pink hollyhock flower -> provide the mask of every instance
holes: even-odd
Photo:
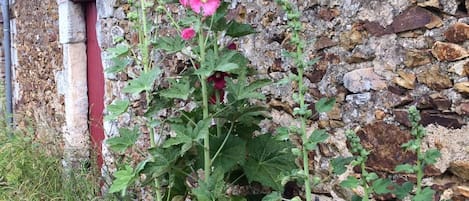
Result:
[[[214,14],[220,5],[221,4],[220,0],[189,0],[189,3],[192,10],[197,13],[203,12],[203,16],[210,16]],[[182,1],[184,0],[180,0]]]
[[[180,4],[184,6],[185,7],[189,6],[189,2],[190,4],[189,0],[179,0]]]
[[[226,83],[225,78],[229,76],[229,74],[224,72],[214,72],[216,73],[209,77],[207,79],[208,82],[213,82],[213,86],[215,90],[219,92],[220,98],[220,102],[223,102],[225,92],[224,89],[226,87]],[[210,102],[213,104],[217,103],[216,102],[216,96],[214,93],[210,98]]]
[[[237,50],[237,45],[233,42],[232,42],[227,45],[227,49],[232,50]]]
[[[187,41],[188,40],[192,39],[196,34],[195,30],[192,28],[186,28],[182,30],[181,35],[182,39]]]

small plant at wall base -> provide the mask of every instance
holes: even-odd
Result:
[[[373,193],[380,194],[392,193],[398,199],[403,199],[408,196],[414,188],[414,184],[408,181],[399,185],[386,178],[379,178],[375,173],[366,171],[365,163],[370,152],[365,149],[360,143],[360,139],[354,132],[350,130],[346,132],[347,139],[349,143],[351,152],[357,156],[350,158],[339,157],[332,160],[333,172],[336,174],[343,174],[346,170],[345,166],[349,163],[353,166],[358,166],[361,171],[361,175],[358,180],[356,177],[350,176],[344,181],[339,184],[344,187],[353,189],[361,186],[364,190],[363,196],[354,195],[352,200],[363,201],[370,200]],[[411,106],[408,110],[409,114],[409,120],[412,125],[411,134],[415,138],[401,145],[407,151],[411,151],[417,154],[417,159],[415,164],[403,164],[396,166],[395,171],[398,172],[410,174],[416,174],[417,184],[415,188],[415,193],[412,197],[412,201],[425,201],[432,200],[435,193],[435,191],[428,187],[422,189],[422,181],[424,174],[424,170],[426,166],[436,163],[437,158],[439,158],[441,154],[437,149],[430,149],[425,152],[421,152],[421,144],[426,132],[423,126],[419,124],[420,120],[420,115],[415,106]]]
[[[346,163],[351,162],[350,164],[354,167],[359,167],[361,173],[359,178],[352,176],[348,176],[346,180],[343,181],[339,184],[343,187],[347,188],[354,189],[360,186],[363,188],[363,196],[354,195],[352,198],[353,201],[370,201],[373,194],[384,194],[392,192],[389,188],[392,184],[391,180],[386,178],[379,178],[377,174],[373,172],[368,172],[365,164],[367,160],[370,153],[362,146],[360,142],[360,138],[356,135],[354,131],[348,130],[346,133],[347,141],[349,142],[351,153],[355,155],[350,162],[350,158],[339,158],[332,162],[333,165],[337,165],[333,168],[335,169],[335,173],[340,174],[344,173],[345,169],[340,168],[339,165],[344,165],[343,161]]]
[[[229,4],[216,0],[200,1],[196,0],[180,1],[188,14],[177,23],[162,1],[155,5],[142,0],[137,4],[133,4],[138,12],[129,14],[129,18],[140,27],[144,27],[146,12],[154,8],[159,12],[166,14],[180,34],[170,37],[157,35],[151,36],[149,29],[158,34],[156,25],[137,29],[142,37],[141,41],[152,39],[151,43],[141,42],[136,49],[123,41],[114,48],[108,50],[116,64],[122,64],[112,68],[114,73],[121,73],[132,68],[140,69],[140,75],[134,77],[123,90],[134,97],[145,93],[145,113],[140,115],[129,109],[132,100],[117,100],[108,107],[107,121],[114,121],[127,111],[133,119],[140,119],[143,124],[138,126],[148,128],[152,147],[146,151],[140,150],[145,159],[133,167],[130,163],[119,164],[119,170],[113,174],[115,178],[109,190],[111,193],[118,192],[124,197],[130,197],[128,189],[136,185],[153,187],[156,200],[186,199],[209,200],[245,200],[244,195],[235,195],[227,193],[227,189],[236,185],[247,185],[254,181],[278,191],[282,189],[281,181],[283,173],[291,170],[294,166],[294,157],[291,157],[291,147],[289,143],[276,141],[269,133],[255,137],[254,133],[260,131],[259,122],[267,117],[266,108],[249,103],[256,99],[262,100],[266,97],[257,90],[270,84],[270,80],[254,80],[250,77],[249,60],[237,51],[234,43],[220,44],[222,34],[233,39],[255,33],[253,27],[225,18]],[[166,55],[179,52],[185,55],[191,63],[184,71],[173,77],[162,77],[160,67],[149,65],[162,62],[152,61],[149,55],[160,52]],[[118,129],[120,136],[106,140],[109,147],[119,153],[124,153],[128,148],[133,147],[142,131],[137,128],[122,128]],[[164,88],[153,84],[159,80],[165,80],[171,86]],[[167,111],[172,116],[159,116],[160,111]],[[164,142],[155,140],[155,134],[161,139],[166,138]],[[167,133],[165,128],[169,128],[171,132]],[[150,66],[145,70],[146,63]],[[135,62],[135,66],[128,65]],[[147,47],[148,43],[154,46]]]
[[[411,130],[411,134],[415,138],[401,146],[407,151],[414,152],[417,156],[416,164],[404,164],[400,165],[395,168],[396,171],[411,174],[416,174],[417,183],[415,189],[415,194],[412,199],[414,201],[421,201],[432,200],[435,193],[436,192],[429,187],[422,188],[422,180],[424,176],[424,170],[426,166],[434,164],[441,155],[438,149],[430,149],[424,152],[421,149],[422,140],[425,136],[426,132],[425,128],[419,123],[421,119],[419,112],[415,106],[411,106],[408,111],[409,115],[408,116],[412,126]]]
[[[278,83],[279,84],[287,82],[294,82],[298,83],[298,92],[293,94],[294,101],[300,106],[295,108],[293,113],[299,121],[300,127],[295,126],[288,128],[279,128],[277,139],[284,140],[289,139],[291,135],[297,135],[301,140],[301,144],[300,148],[293,148],[292,152],[302,160],[302,166],[300,170],[292,170],[290,175],[285,179],[298,179],[303,181],[304,185],[306,201],[312,201],[311,190],[311,185],[317,185],[321,180],[321,178],[317,176],[311,176],[309,169],[309,160],[308,153],[317,149],[317,144],[325,141],[328,137],[326,130],[315,130],[311,133],[307,133],[306,129],[307,125],[306,120],[312,116],[312,112],[309,108],[308,104],[305,103],[305,94],[308,90],[304,85],[303,76],[306,68],[315,64],[317,60],[306,61],[307,56],[307,52],[304,51],[306,41],[302,40],[300,36],[303,29],[300,19],[301,13],[290,1],[282,0],[275,1],[285,10],[288,21],[288,26],[291,32],[290,42],[297,50],[293,52],[285,52],[285,55],[293,60],[294,64],[298,71],[298,75],[291,74],[286,78]],[[327,112],[331,110],[335,103],[335,98],[323,98],[314,104],[317,112]],[[268,200],[280,200],[281,198],[279,194],[275,192],[270,195]],[[294,199],[299,199],[298,197]]]

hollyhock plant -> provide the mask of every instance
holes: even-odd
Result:
[[[184,6],[185,7],[189,6],[189,2],[190,4],[189,0],[179,0],[180,4]]]
[[[209,77],[208,77],[207,81],[211,83],[212,82],[213,82],[213,86],[215,90],[219,92],[220,100],[221,103],[223,100],[225,91],[224,90],[226,86],[225,76],[226,77],[230,76],[229,75],[228,73],[222,72],[216,72],[216,73]],[[210,98],[210,102],[213,104],[217,103],[216,102],[216,94],[213,94]]]
[[[203,16],[210,16],[214,14],[218,8],[220,6],[221,2],[220,0],[189,0],[189,4],[192,10],[197,13],[203,12]],[[181,4],[185,5],[182,2],[186,3],[187,1],[184,2],[184,0],[180,0]]]
[[[182,30],[181,35],[182,39],[188,41],[186,40],[191,40],[196,34],[195,30],[192,28],[186,28]]]

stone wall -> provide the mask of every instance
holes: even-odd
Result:
[[[316,153],[314,170],[326,174],[330,169],[329,159],[342,155],[349,155],[345,142],[344,130],[357,128],[360,137],[367,136],[363,143],[373,151],[368,164],[369,168],[386,173],[391,173],[395,165],[403,162],[399,146],[408,135],[407,107],[415,104],[422,112],[422,122],[429,130],[425,146],[436,147],[443,153],[442,160],[427,174],[442,177],[450,172],[458,176],[451,185],[431,180],[437,186],[446,186],[439,190],[439,195],[444,192],[458,198],[461,178],[468,179],[469,159],[467,152],[469,132],[468,120],[469,108],[469,70],[468,47],[469,31],[468,2],[457,0],[433,0],[427,1],[397,0],[393,1],[365,0],[324,1],[320,0],[297,0],[297,4],[303,13],[301,20],[305,28],[303,37],[309,41],[307,48],[311,58],[320,57],[319,62],[307,70],[305,84],[309,90],[306,101],[313,103],[322,97],[337,97],[338,103],[332,112],[315,116],[309,120],[310,129],[318,127],[328,129],[331,136],[327,142],[320,145],[320,151]],[[243,53],[251,60],[251,67],[258,71],[258,76],[277,81],[296,71],[290,60],[282,56],[281,50],[289,48],[287,41],[289,36],[283,11],[272,1],[235,1],[231,3],[230,14],[243,22],[252,24],[259,32],[235,42]],[[98,25],[100,45],[106,59],[106,49],[115,45],[113,39],[122,36],[129,44],[135,44],[136,38],[125,15],[132,8],[122,0],[98,0]],[[292,111],[294,104],[291,93],[298,88],[293,83],[282,86],[271,86],[263,88],[273,119],[263,124],[263,130],[273,132],[277,126],[288,126],[293,122]],[[124,96],[121,90],[128,78],[126,74],[114,75],[108,74],[106,82],[105,105]],[[332,180],[314,189],[314,193],[330,195],[327,199],[340,200],[341,192],[337,190],[337,181]],[[115,136],[117,126],[131,123],[131,117],[125,116],[118,122],[107,122],[104,126],[107,137]],[[115,170],[112,154],[104,148],[106,170],[111,172]],[[177,16],[182,6],[171,5],[170,10]],[[111,62],[103,59],[104,69],[111,67]],[[157,23],[165,25],[168,21],[162,16]],[[184,62],[182,58],[173,57],[172,63]],[[175,73],[165,65],[165,74]]]
[[[37,134],[54,138],[61,139],[60,133],[64,124],[64,97],[58,94],[57,87],[56,73],[62,69],[62,49],[59,39],[59,19],[57,1],[55,0],[36,1],[24,0],[17,0],[11,7],[12,11],[11,14],[13,25],[13,35],[12,40],[13,54],[13,79],[14,111],[17,124],[21,128],[28,128],[32,125],[37,126]]]

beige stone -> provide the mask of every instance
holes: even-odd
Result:
[[[398,73],[399,77],[396,77],[393,79],[394,83],[395,83],[400,86],[407,89],[414,89],[415,87],[415,83],[416,77],[413,73],[409,73],[402,71],[398,71]]]
[[[368,91],[372,89],[374,90],[378,90],[383,89],[387,87],[386,81],[382,77],[375,73],[373,68],[365,68],[363,69],[359,69],[346,73],[343,78],[344,86],[350,91],[354,93]]]
[[[459,194],[467,198],[469,198],[469,186],[457,186],[455,189],[455,193]]]
[[[434,44],[431,51],[434,57],[438,59],[440,61],[454,61],[459,60],[465,58],[469,56],[469,52],[463,47],[459,45],[453,43],[449,43],[437,41]]]
[[[465,82],[456,83],[454,86],[454,87],[456,90],[457,91],[464,94],[469,94],[469,81],[467,81]]]
[[[464,180],[469,180],[469,160],[457,160],[459,161],[454,161],[450,163],[450,171],[454,174],[461,178],[466,179]]]
[[[433,89],[438,90],[449,88],[452,86],[452,82],[446,74],[440,72],[437,66],[434,66],[429,70],[418,74],[417,78],[419,82],[424,84]]]

